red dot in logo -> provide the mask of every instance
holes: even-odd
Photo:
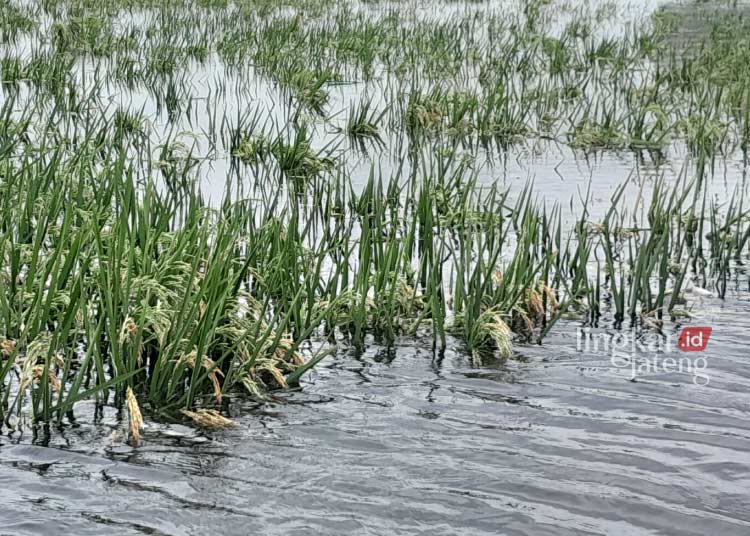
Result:
[[[708,344],[712,331],[712,327],[687,327],[681,331],[678,341],[678,346],[682,351],[689,352],[704,351]]]

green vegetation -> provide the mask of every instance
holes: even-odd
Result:
[[[135,444],[143,418],[191,419],[201,426],[229,426],[222,414],[232,396],[266,397],[269,390],[289,387],[338,345],[392,344],[404,336],[430,337],[437,352],[457,340],[475,360],[512,357],[517,343],[539,343],[563,314],[588,322],[653,323],[680,313],[687,283],[709,288],[723,299],[749,250],[750,224],[742,186],[725,200],[712,197],[711,170],[717,157],[744,153],[750,139],[750,70],[747,23],[730,8],[705,15],[712,30],[689,44],[676,39],[677,16],[662,10],[606,36],[598,28],[619,16],[611,4],[590,8],[558,2],[522,0],[513,11],[467,3],[449,17],[418,18],[391,4],[374,11],[337,2],[204,1],[200,2],[46,0],[28,5],[0,2],[2,98],[0,138],[0,420],[13,427],[23,417],[46,423],[72,419],[77,402],[89,398],[127,405]],[[480,178],[485,158],[544,141],[584,152],[649,152],[689,158],[679,179],[629,177],[599,216],[591,192],[577,196],[567,207],[546,201],[530,181],[521,190]]]

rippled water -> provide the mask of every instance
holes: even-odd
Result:
[[[705,353],[709,385],[695,385],[692,373],[649,373],[632,380],[630,369],[616,367],[607,352],[578,352],[577,323],[560,323],[541,347],[518,347],[519,359],[474,366],[457,341],[444,356],[436,356],[423,339],[403,340],[391,351],[373,343],[363,356],[344,350],[308,376],[301,391],[288,393],[274,403],[233,408],[237,427],[208,435],[187,427],[148,423],[143,446],[135,450],[123,443],[124,417],[112,406],[103,407],[95,420],[93,402],[78,405],[79,424],[58,430],[0,437],[0,535],[47,534],[336,534],[453,534],[749,535],[750,531],[750,375],[746,338],[750,331],[750,302],[736,298],[723,303],[708,299],[695,303],[693,325],[712,325],[714,332]],[[534,176],[548,199],[564,202],[591,182],[594,199],[605,204],[614,187],[635,170],[643,177],[678,175],[685,155],[677,153],[658,167],[627,153],[584,160],[565,147],[517,148],[495,167],[487,167],[481,177],[502,179],[510,188]],[[746,178],[747,162],[730,160],[713,177],[715,188],[728,193]],[[227,175],[219,160],[211,172],[219,178]],[[205,190],[220,196],[224,180]],[[365,177],[372,162],[365,160],[357,176]],[[344,107],[347,95],[331,94]],[[667,330],[673,337],[680,326]]]
[[[629,369],[616,369],[606,352],[578,352],[576,323],[559,324],[543,347],[521,347],[518,360],[472,367],[456,342],[442,358],[420,340],[404,341],[391,352],[373,345],[364,355],[342,354],[321,365],[300,390],[265,406],[238,408],[237,427],[207,436],[181,426],[149,425],[142,448],[130,449],[111,431],[123,428],[115,409],[106,407],[98,423],[52,431],[47,441],[18,436],[0,438],[0,534],[292,534],[606,534],[745,535],[750,533],[750,373],[745,338],[750,329],[750,303],[743,301],[715,302],[709,299],[697,304],[695,324],[715,327],[706,353],[708,386],[695,386],[691,373],[648,373],[631,381]]]

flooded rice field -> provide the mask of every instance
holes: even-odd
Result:
[[[195,2],[42,0],[0,2],[0,536],[69,534],[592,535],[750,535],[750,367],[746,339],[750,331],[750,219],[747,178],[750,129],[750,6],[743,2],[535,0],[458,1],[202,0]]]
[[[203,434],[181,425],[151,425],[144,431],[145,443],[138,450],[110,439],[122,427],[116,410],[106,407],[100,421],[51,432],[49,439],[2,438],[0,505],[3,534],[193,534],[204,531],[226,534],[629,534],[747,534],[750,526],[746,505],[750,479],[748,447],[750,440],[750,369],[744,348],[750,307],[745,301],[712,310],[702,319],[717,327],[706,357],[710,385],[695,387],[692,373],[649,372],[630,382],[631,369],[616,369],[607,354],[577,351],[576,326],[564,325],[542,347],[520,349],[521,360],[473,368],[461,353],[451,350],[437,358],[418,341],[405,341],[389,351],[375,346],[362,354],[344,353],[319,366],[298,392],[284,394],[279,402],[238,409],[237,426],[226,432]]]

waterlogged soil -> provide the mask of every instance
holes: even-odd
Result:
[[[0,534],[273,534],[506,534],[533,535],[602,534],[747,535],[750,531],[747,497],[750,492],[750,364],[746,357],[746,336],[750,329],[750,302],[702,298],[695,303],[693,324],[714,327],[706,351],[687,354],[676,348],[658,354],[637,348],[635,381],[628,351],[616,358],[602,345],[579,343],[578,322],[561,322],[542,346],[519,347],[518,360],[472,364],[454,340],[444,356],[433,355],[428,340],[404,340],[390,351],[373,343],[361,356],[345,350],[313,371],[301,389],[263,406],[235,407],[237,426],[222,432],[204,433],[179,425],[147,424],[142,447],[135,450],[122,442],[123,423],[114,407],[105,407],[96,424],[83,419],[75,426],[42,434],[0,438]],[[669,326],[663,333],[675,342],[682,326]],[[686,367],[662,367],[669,356]],[[599,338],[615,333],[601,328],[592,334]],[[76,413],[87,415],[85,404]]]

